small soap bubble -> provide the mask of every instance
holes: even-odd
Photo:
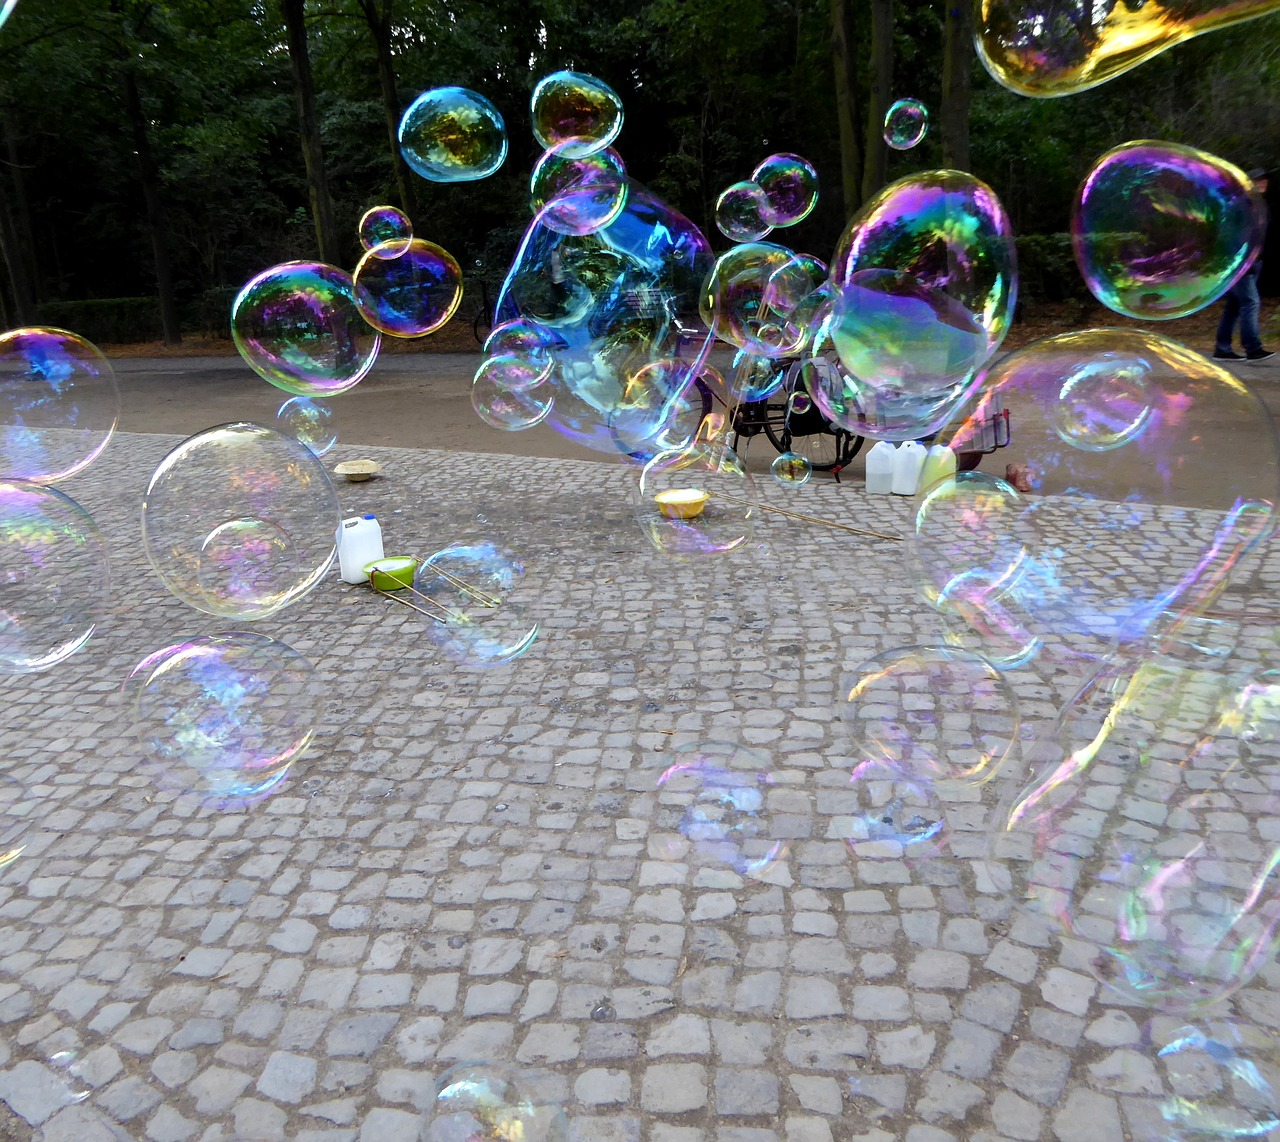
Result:
[[[624,117],[621,99],[611,87],[594,76],[572,71],[559,71],[545,77],[536,85],[531,98],[532,123],[534,136],[543,148],[566,147],[561,153],[569,157],[583,157],[609,146],[620,132]]]
[[[113,369],[101,352],[87,340],[65,330],[43,327],[15,329],[0,335],[0,475],[46,484],[53,483],[83,471],[105,450],[115,430],[120,414],[121,400]]]
[[[190,795],[211,808],[229,808],[252,803],[275,791],[312,739],[323,709],[323,692],[311,663],[288,645],[257,634],[228,633],[194,638],[162,648],[135,665],[123,686],[141,736],[143,749],[158,787],[181,796]]]
[[[651,849],[662,858],[703,867],[726,867],[742,876],[760,879],[788,855],[792,841],[809,835],[809,821],[771,772],[771,759],[765,751],[729,742],[715,741],[676,746],[673,761],[657,780],[660,822],[669,818],[672,828],[651,837]]]
[[[441,247],[423,239],[413,238],[400,255],[392,259],[381,257],[377,248],[365,254],[358,265],[354,277],[356,302],[365,320],[381,333],[400,338],[424,337],[445,325],[457,310],[463,294],[462,270],[455,258]]]
[[[539,159],[532,172],[530,184],[531,208],[544,225],[561,234],[583,236],[609,226],[626,206],[628,187],[623,161],[616,151],[607,147],[582,155],[578,139],[571,138],[548,149]]]
[[[809,482],[812,475],[812,464],[807,458],[794,452],[788,451],[777,456],[771,464],[771,473],[774,479],[779,485],[791,489],[800,487]]]
[[[889,108],[885,115],[883,136],[886,144],[894,150],[904,151],[915,147],[923,140],[928,131],[929,115],[927,108],[918,100],[907,98],[895,101]]]
[[[373,366],[380,344],[380,336],[362,317],[352,276],[343,270],[317,262],[289,262],[261,272],[244,286],[233,303],[231,319],[233,339],[243,359],[261,378],[291,394],[324,398],[349,390],[363,378]]]
[[[506,356],[487,357],[476,371],[471,388],[471,400],[474,411],[488,424],[504,431],[518,431],[530,428],[546,419],[554,407],[555,396],[550,387],[545,385],[534,388],[513,388],[504,383],[506,378],[514,372],[519,374],[518,364]]]
[[[276,422],[280,431],[301,443],[317,456],[323,456],[337,444],[337,434],[332,407],[324,401],[307,397],[291,397],[282,403],[276,412]]]
[[[1127,143],[1104,154],[1084,179],[1073,203],[1071,229],[1076,262],[1089,289],[1102,304],[1123,315],[1146,320],[1165,320],[1188,316],[1220,298],[1252,265],[1265,231],[1265,207],[1247,175],[1233,165],[1201,150],[1171,143],[1145,141]]]
[[[245,422],[211,428],[179,444],[160,463],[147,486],[142,508],[142,535],[145,554],[165,586],[179,599],[207,613],[238,619],[256,619],[275,613],[312,590],[327,571],[335,554],[335,534],[341,519],[337,496],[323,465],[308,448],[274,429]]]
[[[771,226],[785,227],[794,225],[805,219],[817,204],[819,193],[818,175],[812,164],[800,156],[788,152],[768,156],[752,173],[752,181],[760,186],[766,199],[762,214],[764,220]]]
[[[399,127],[399,143],[405,162],[420,176],[431,181],[447,183],[478,180],[493,174],[505,160],[508,144],[504,119],[490,100],[475,92],[461,87],[443,87],[428,91],[417,97],[403,115]]]
[[[791,264],[795,254],[785,247],[763,242],[751,242],[738,245],[717,258],[712,272],[704,285],[701,300],[701,316],[719,338],[753,355],[778,358],[790,355],[795,347],[787,339],[784,318],[769,309],[765,300],[775,273]]]
[[[434,1097],[427,1112],[422,1136],[423,1142],[567,1142],[569,1135],[568,1119],[562,1107],[550,1095],[551,1087],[546,1078],[508,1065],[484,1063],[463,1063],[444,1071],[436,1081]]]
[[[109,563],[105,541],[91,516],[73,499],[54,489],[16,479],[0,479],[0,658],[0,673],[27,673],[46,670],[68,659],[87,643],[104,618],[110,593]]]
[[[358,227],[361,244],[366,251],[374,252],[377,257],[388,259],[398,257],[406,251],[413,236],[412,223],[406,214],[393,205],[374,206],[362,216]]]
[[[772,225],[763,219],[768,207],[768,201],[762,188],[756,183],[749,181],[741,181],[731,185],[720,194],[715,206],[715,223],[721,233],[735,242],[755,242],[766,236],[772,230]]]

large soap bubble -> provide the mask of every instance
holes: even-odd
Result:
[[[1138,331],[1088,330],[1038,341],[1006,357],[983,375],[980,401],[956,430],[951,445],[957,453],[976,448],[991,418],[1007,410],[1018,428],[1013,454],[1028,493],[994,476],[968,473],[922,492],[912,542],[925,595],[938,607],[956,639],[1007,666],[1039,657],[1104,662],[1115,647],[1141,644],[1205,608],[1222,590],[1242,556],[1274,529],[1274,508],[1280,489],[1280,462],[1275,432],[1260,400],[1229,372],[1163,336]],[[1248,455],[1248,463],[1230,463],[1233,455]]]
[[[1035,776],[1012,797],[1002,817],[1003,845],[1015,846],[1015,890],[1068,935],[1100,947],[1094,968],[1100,979],[1132,1001],[1160,1011],[1184,1012],[1217,1002],[1239,988],[1272,960],[1280,943],[1280,909],[1276,870],[1280,856],[1272,825],[1280,808],[1280,749],[1274,725],[1252,739],[1238,732],[1241,702],[1248,702],[1248,682],[1217,658],[1179,648],[1177,654],[1122,655],[1085,685],[1035,745]]]
[[[443,1072],[436,1081],[434,1095],[421,1136],[424,1142],[566,1142],[569,1136],[568,1120],[562,1107],[542,1089],[537,1076],[508,1065],[469,1062],[457,1065]]]
[[[562,234],[540,217],[529,226],[497,304],[497,320],[503,324],[519,319],[534,323],[553,355],[554,365],[546,383],[553,386],[555,404],[545,422],[563,436],[594,450],[618,456],[620,446],[609,424],[621,406],[652,408],[648,436],[656,438],[683,409],[683,397],[700,374],[710,346],[710,336],[698,317],[699,292],[713,261],[709,245],[696,226],[632,181],[624,207],[608,225],[587,234]],[[642,397],[638,391],[649,380],[660,380],[670,388]],[[644,370],[658,362],[666,363],[661,371]],[[639,425],[633,416],[629,427],[632,435]]]
[[[883,137],[887,145],[893,149],[903,151],[908,150],[918,145],[924,138],[928,130],[929,116],[927,108],[918,100],[908,98],[895,101],[885,113]]]
[[[648,844],[652,856],[701,868],[727,868],[744,877],[765,879],[776,864],[786,858],[793,840],[808,838],[812,829],[812,815],[795,790],[778,781],[772,772],[772,760],[767,752],[726,741],[683,744],[672,750],[672,761],[657,780],[658,818]]]
[[[792,268],[796,255],[788,248],[770,243],[752,242],[738,245],[716,259],[713,272],[707,278],[701,298],[701,316],[717,337],[752,355],[776,358],[790,355],[795,349],[784,316],[769,306],[769,300],[776,297],[776,274]]]
[[[608,226],[626,206],[628,187],[623,160],[612,148],[601,148],[583,156],[577,138],[571,138],[547,150],[539,159],[533,170],[530,183],[531,205],[542,224],[557,232],[569,235],[586,235]]]
[[[493,174],[505,160],[508,144],[504,120],[493,103],[479,93],[460,87],[442,87],[422,93],[403,114],[399,128],[399,141],[403,158],[417,174],[431,181],[448,183],[478,180]]]
[[[384,258],[395,258],[406,251],[413,236],[412,223],[404,212],[391,205],[380,205],[369,209],[361,218],[358,228],[361,245],[367,251],[378,251],[377,256]]]
[[[361,315],[351,274],[323,263],[298,261],[281,264],[257,275],[244,286],[232,305],[231,325],[233,338],[242,357],[257,374],[280,389],[301,396],[326,397],[349,390],[367,374],[375,362],[381,339]]]
[[[572,71],[558,71],[545,77],[536,85],[531,98],[533,134],[543,148],[560,147],[565,157],[583,157],[608,146],[615,140],[623,125],[623,106],[620,98],[611,87],[594,76]]]
[[[1205,0],[1179,5],[1164,3],[1134,5],[1120,0],[976,0],[975,41],[980,59],[993,79],[1016,93],[1036,97],[1062,96],[1090,89],[1128,71],[1170,47],[1194,36],[1276,11],[1276,0]]]
[[[764,192],[765,204],[762,213],[763,219],[773,226],[785,227],[797,224],[809,215],[817,204],[819,193],[818,175],[812,164],[800,156],[788,153],[780,153],[768,157],[760,163],[752,173],[751,179]]]
[[[149,481],[142,507],[143,548],[157,574],[172,593],[195,608],[224,617],[254,620],[277,612],[314,588],[333,560],[340,515],[336,493],[323,466],[309,448],[273,429],[249,423],[233,423],[209,429],[180,443],[161,462]]]
[[[1195,148],[1160,142],[1129,142],[1108,152],[1094,165],[1079,189],[1072,210],[1072,239],[1077,264],[1093,295],[1111,310],[1140,319],[1173,319],[1197,312],[1221,296],[1250,268],[1265,230],[1265,206],[1246,175],[1233,165]]]
[[[381,333],[401,338],[421,337],[440,329],[452,317],[461,301],[463,290],[462,271],[456,259],[439,245],[419,238],[412,238],[402,253],[393,258],[384,258],[379,247],[368,251],[357,266],[354,277],[356,303],[365,320]]]
[[[123,689],[130,702],[146,756],[160,787],[180,795],[191,795],[215,807],[229,807],[258,800],[278,787],[312,739],[323,708],[323,692],[310,661],[287,645],[258,634],[232,633],[198,637],[161,648],[133,668]]]
[[[76,502],[57,490],[21,480],[0,479],[0,672],[23,673],[45,670],[65,660],[85,645],[103,619],[110,590],[109,564],[105,543],[91,516]]]
[[[772,224],[766,221],[764,216],[770,207],[763,189],[753,181],[741,181],[731,185],[720,194],[715,205],[714,214],[716,225],[722,234],[736,242],[755,242],[766,236],[772,229]]]
[[[114,432],[120,413],[120,395],[111,365],[95,346],[73,333],[54,328],[36,327],[13,330],[0,335],[0,475],[46,483],[56,482],[84,470],[103,452]]]
[[[636,489],[636,518],[642,530],[658,550],[671,557],[684,558],[723,555],[740,549],[748,543],[755,529],[755,483],[738,455],[725,444],[696,441],[688,446],[675,448],[656,454],[639,473]]]

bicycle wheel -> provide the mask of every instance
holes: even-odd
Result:
[[[811,406],[803,413],[792,413],[788,421],[785,404],[770,405],[763,427],[771,443],[780,454],[789,451],[804,457],[815,471],[829,471],[847,466],[863,446],[863,438],[836,428],[829,423],[815,406]]]

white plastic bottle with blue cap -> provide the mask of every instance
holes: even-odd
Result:
[[[340,575],[343,581],[349,584],[360,584],[369,581],[364,569],[370,563],[384,558],[383,540],[380,526],[374,514],[367,514],[361,517],[351,517],[342,521],[336,533]]]

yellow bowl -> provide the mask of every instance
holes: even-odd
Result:
[[[701,515],[711,497],[703,490],[688,488],[672,489],[659,493],[654,497],[663,515],[672,519],[692,519]]]
[[[346,478],[348,482],[360,482],[368,480],[381,471],[381,466],[377,461],[365,459],[350,461],[339,462],[333,469],[335,474]]]
[[[418,564],[416,559],[409,557],[385,557],[365,565],[362,569],[369,577],[372,585],[376,590],[389,591],[399,590],[412,586],[415,572]]]

